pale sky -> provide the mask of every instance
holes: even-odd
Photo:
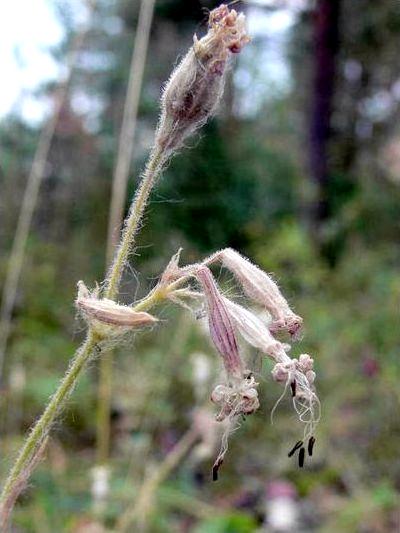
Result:
[[[1,3],[0,11],[0,46],[1,76],[2,80],[0,84],[0,118],[12,110],[18,109],[24,118],[35,122],[43,116],[43,106],[28,94],[44,81],[55,79],[58,75],[59,67],[48,52],[48,48],[56,44],[62,39],[63,33],[61,26],[57,20],[56,15],[49,0],[14,0]]]
[[[0,51],[1,71],[0,96],[0,119],[11,111],[15,111],[30,123],[39,123],[43,118],[47,109],[47,102],[40,101],[32,93],[44,82],[57,79],[60,73],[60,67],[53,59],[48,49],[60,42],[63,36],[63,29],[57,18],[54,0],[17,0],[3,1],[0,10]],[[272,53],[267,50],[263,62],[268,75],[286,85],[289,78],[288,67],[282,61],[280,46],[282,39],[293,22],[293,12],[282,10],[270,13],[255,7],[249,10],[248,24],[250,33],[254,36],[265,34],[277,40]],[[68,0],[72,13],[78,17],[82,17],[82,0]],[[258,3],[270,3],[275,0],[257,0]],[[303,0],[291,0],[299,2]]]

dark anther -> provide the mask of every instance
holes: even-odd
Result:
[[[301,441],[296,442],[296,443],[293,448],[292,448],[288,454],[288,457],[292,457],[297,450],[301,447],[303,446],[303,441],[299,440]]]
[[[94,349],[98,356],[101,352],[101,347],[97,344],[95,344]]]
[[[302,447],[299,452],[299,456],[298,459],[299,463],[299,467],[302,468],[304,465],[305,454],[305,450],[304,447]]]
[[[223,462],[222,458],[221,460],[220,458],[219,460],[215,462],[212,468],[212,475],[213,481],[217,481],[218,479],[218,473],[219,469]]]
[[[295,397],[296,395],[296,380],[293,380],[290,384],[292,395],[292,397]]]
[[[309,456],[312,456],[313,452],[313,448],[316,440],[315,437],[311,436],[308,442],[308,452]]]

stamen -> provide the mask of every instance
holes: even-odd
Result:
[[[299,440],[290,451],[288,454],[288,457],[292,457],[297,450],[304,445],[302,440]]]
[[[223,463],[223,459],[217,459],[212,468],[212,475],[213,481],[217,481],[218,479],[218,473],[219,469]]]
[[[305,454],[305,450],[303,446],[300,450],[298,459],[299,467],[302,468],[303,468],[304,464]]]
[[[312,456],[313,452],[313,448],[316,440],[314,436],[311,436],[308,442],[308,452],[309,456]]]

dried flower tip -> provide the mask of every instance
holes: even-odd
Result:
[[[214,113],[221,97],[228,60],[231,53],[238,53],[249,40],[245,27],[245,18],[243,14],[237,14],[235,10],[231,10],[224,4],[210,12],[208,33],[199,40],[194,35],[194,44],[172,74],[165,88],[162,99],[162,112],[156,136],[156,144],[167,158],[183,144],[184,140],[207,121]]]
[[[274,320],[270,327],[272,333],[283,329],[287,330],[293,336],[297,335],[302,325],[302,318],[294,314],[285,298],[283,296],[276,283],[262,270],[253,264],[247,259],[234,250],[228,248],[215,255],[215,259],[220,258],[224,266],[232,272],[240,283],[246,295],[254,301],[263,306],[268,310]]]
[[[172,257],[170,260],[161,276],[160,284],[164,286],[167,285],[173,281],[180,278],[182,274],[179,265],[180,256],[182,251],[181,247]]]
[[[277,363],[274,367],[271,373],[273,380],[279,383],[286,383],[288,379],[288,377],[290,370],[285,363]]]
[[[195,278],[200,282],[205,298],[206,303],[210,334],[212,340],[223,360],[228,377],[232,378],[241,379],[243,375],[243,364],[240,356],[232,322],[223,297],[220,292],[211,272],[207,267],[201,266],[194,271]]]
[[[285,347],[288,347],[275,339],[270,332],[267,326],[253,313],[240,305],[233,302],[227,298],[223,298],[229,313],[236,327],[241,335],[248,343],[273,359],[279,362],[282,358],[286,358]]]
[[[310,385],[313,385],[316,377],[316,373],[314,371],[310,370],[306,372],[305,371],[305,376]]]
[[[313,359],[307,354],[302,354],[299,359],[291,359],[286,355],[286,362],[280,362],[275,365],[271,373],[275,382],[284,383],[289,382],[293,390],[292,384],[296,379],[305,385],[310,386],[313,384],[316,376],[315,372],[311,370],[313,366]],[[295,392],[297,389],[297,381],[296,383]]]
[[[308,437],[313,435],[316,426],[320,418],[320,402],[313,386],[313,381],[315,377],[315,373],[311,370],[304,372],[301,368],[300,362],[296,359],[289,359],[287,356],[287,361],[277,363],[271,372],[274,380],[285,385],[285,389],[272,410],[271,415],[271,420],[278,405],[284,396],[289,385],[292,391],[292,402],[299,419],[304,425],[304,442]],[[302,362],[306,368],[310,366],[312,360],[308,355],[308,358],[302,358]],[[295,382],[295,386],[291,385]]]
[[[216,417],[217,421],[222,421],[229,417],[232,418],[241,415],[248,415],[254,413],[259,407],[258,393],[256,388],[258,385],[253,376],[249,378],[243,378],[240,382],[233,385],[217,385],[214,389],[211,395],[211,401],[221,406],[221,409],[219,413]]]
[[[283,319],[278,319],[273,322],[270,326],[271,333],[277,333],[283,330],[288,332],[294,340],[298,340],[300,336],[301,329],[303,324],[303,319],[297,315],[296,315],[289,309]]]
[[[76,305],[93,329],[103,337],[119,335],[131,329],[135,329],[154,324],[158,320],[150,314],[143,312],[136,312],[128,306],[120,305],[109,299],[98,299],[90,294],[83,282],[78,282],[78,296],[76,300]]]

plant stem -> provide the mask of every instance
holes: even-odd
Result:
[[[86,340],[77,351],[75,356],[60,385],[48,404],[40,418],[33,427],[20,452],[6,482],[0,497],[0,510],[15,487],[35,451],[49,431],[55,419],[75,385],[82,370],[86,364],[95,354],[99,339],[89,330]],[[121,238],[121,243],[118,249],[106,281],[105,297],[113,299],[117,294],[125,265],[132,247],[152,188],[156,178],[162,167],[162,156],[160,151],[154,149],[150,156],[149,160],[143,175],[141,183],[132,203]],[[147,309],[165,298],[168,292],[167,288],[159,289],[155,288],[147,297],[140,301],[132,308],[137,311]]]
[[[160,171],[163,163],[162,153],[159,149],[154,148],[145,169],[139,188],[131,205],[124,227],[119,247],[117,250],[107,278],[104,293],[104,298],[114,299],[117,295],[124,268],[128,259],[129,254],[133,248],[136,234],[139,228],[148,199],[156,178]]]
[[[134,143],[137,121],[139,103],[147,54],[155,0],[141,0],[139,15],[136,31],[129,74],[129,81],[126,95],[115,168],[113,178],[108,229],[107,248],[107,265],[111,262],[115,247],[118,243],[126,198],[127,185],[134,147]]]
[[[139,15],[131,61],[129,79],[118,146],[118,151],[113,179],[109,218],[106,256],[107,266],[111,262],[120,234],[126,196],[127,186],[131,162],[134,149],[134,139],[137,122],[138,110],[151,26],[153,15],[155,0],[141,0]],[[108,460],[110,448],[110,419],[114,354],[111,350],[106,356],[101,358],[99,365],[97,412],[97,432],[96,443],[98,464],[105,464]]]
[[[21,476],[30,460],[45,436],[47,436],[56,417],[60,411],[69,395],[72,391],[81,372],[91,358],[97,354],[100,349],[99,340],[93,332],[89,330],[88,334],[86,339],[76,353],[69,368],[55,393],[50,400],[42,415],[33,427],[24,444],[19,454],[6,482],[0,497],[0,514],[3,504],[7,501],[9,496],[13,491]],[[136,311],[142,311],[150,308],[164,300],[167,296],[169,292],[175,288],[176,283],[172,283],[170,286],[162,288],[156,288],[132,308]]]
[[[96,344],[96,338],[93,333],[89,331],[87,338],[78,350],[60,385],[48,404],[40,418],[33,427],[24,444],[11,471],[3,489],[0,501],[0,509],[4,502],[6,502],[9,495],[13,490],[14,485],[19,482],[20,477],[30,459],[49,431],[64,401],[72,391],[79,375],[82,369],[94,351]]]

